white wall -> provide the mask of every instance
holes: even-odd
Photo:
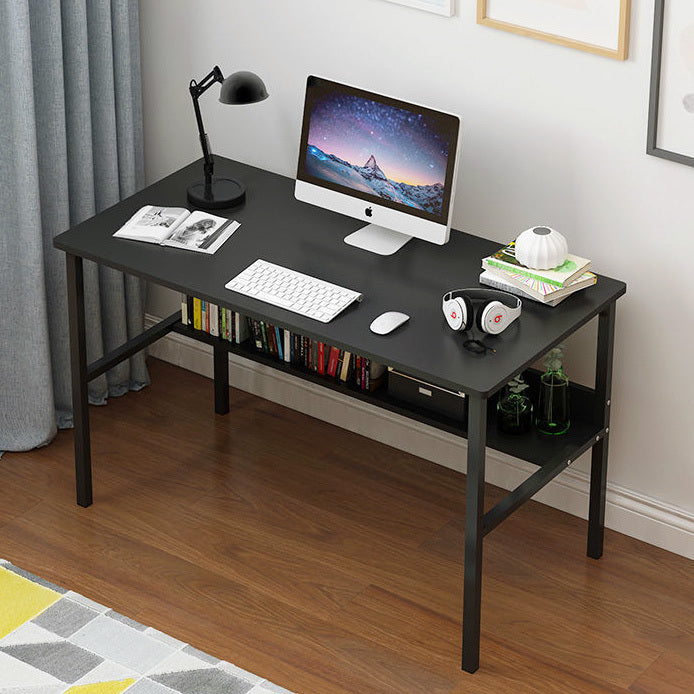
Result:
[[[532,224],[546,223],[564,232],[574,253],[591,257],[598,272],[627,281],[627,295],[618,302],[609,479],[613,486],[681,515],[686,534],[694,529],[693,405],[689,356],[694,339],[694,285],[684,279],[691,274],[688,250],[694,230],[694,169],[645,155],[654,0],[632,3],[629,60],[618,61],[476,25],[474,0],[458,0],[455,18],[446,18],[380,0],[141,0],[141,23],[147,177],[150,183],[200,155],[187,84],[191,78],[200,79],[217,63],[226,74],[239,69],[252,69],[264,78],[272,97],[260,104],[236,110],[220,106],[211,94],[201,104],[213,151],[292,177],[295,172],[304,84],[307,74],[317,74],[460,114],[464,124],[462,157],[454,214],[454,226],[503,243]],[[592,385],[595,325],[590,325],[569,344],[566,369],[574,379]],[[163,316],[176,304],[175,296],[151,287],[148,312]]]

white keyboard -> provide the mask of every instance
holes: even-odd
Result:
[[[362,300],[363,294],[263,260],[259,259],[225,284],[226,288],[325,323],[329,322],[353,302]]]

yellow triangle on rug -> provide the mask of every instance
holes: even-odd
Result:
[[[74,686],[67,690],[65,694],[120,694],[137,681],[132,678],[120,681],[102,682],[98,683]]]
[[[4,638],[18,627],[35,617],[61,598],[60,594],[24,578],[6,569],[0,568],[0,598],[2,606],[0,613],[0,639]]]

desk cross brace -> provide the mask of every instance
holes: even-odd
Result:
[[[571,465],[573,461],[589,449],[594,444],[587,444],[579,450],[572,449],[572,458],[561,458],[550,463],[544,465],[503,498],[491,509],[484,514],[483,521],[483,532],[485,536],[501,523],[565,469]],[[596,442],[604,436],[604,430],[596,438]]]

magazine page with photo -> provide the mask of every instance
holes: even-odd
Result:
[[[191,212],[184,208],[147,205],[142,208],[120,229],[114,233],[114,237],[118,237],[169,246],[211,254],[215,252],[233,233],[240,225],[235,221],[198,210]]]
[[[210,254],[215,252],[229,237],[239,227],[239,223],[232,220],[201,211],[194,211],[178,225],[170,236],[163,241],[161,244]]]
[[[176,207],[167,207],[147,205],[138,210],[124,226],[116,232],[114,236],[154,243],[160,243],[165,239],[170,236],[172,232],[190,213],[187,209]]]

